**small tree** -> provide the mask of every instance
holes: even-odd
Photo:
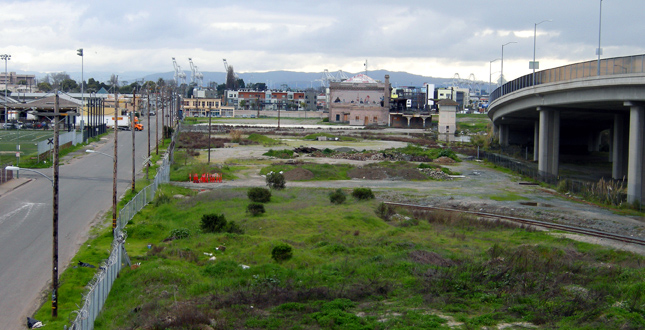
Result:
[[[341,204],[345,202],[346,198],[346,195],[340,188],[335,191],[331,193],[330,192],[329,199],[330,197],[330,202],[334,204]]]
[[[374,199],[375,197],[371,189],[369,188],[355,188],[352,192],[352,196],[357,199],[360,200],[365,200]]]
[[[246,212],[254,216],[265,213],[266,212],[264,206],[264,204],[260,203],[252,203],[248,205],[247,208]]]
[[[293,255],[292,248],[289,244],[284,243],[280,243],[273,248],[271,254],[272,258],[277,262],[280,262],[285,261],[292,258]]]
[[[247,197],[252,201],[256,203],[267,203],[270,201],[271,197],[271,191],[268,189],[260,187],[256,187],[249,189],[247,193]]]
[[[281,173],[271,172],[266,175],[266,182],[267,186],[271,189],[280,190],[285,188],[286,182],[283,174]]]
[[[215,233],[222,232],[226,228],[227,224],[224,214],[204,214],[201,219],[201,228],[204,232],[211,233]]]

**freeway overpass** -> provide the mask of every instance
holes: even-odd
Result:
[[[645,133],[645,54],[583,62],[541,71],[520,77],[501,86],[492,93],[488,114],[493,123],[501,145],[505,146],[513,144],[534,147],[534,160],[538,160],[538,169],[545,174],[558,175],[561,151],[572,153],[598,151],[601,131],[608,132],[610,157],[612,164],[612,178],[617,179],[627,178],[628,184],[627,191],[629,203],[641,203],[645,201],[642,189],[645,184]]]

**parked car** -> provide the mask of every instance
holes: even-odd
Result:
[[[34,125],[35,128],[40,129],[48,129],[48,124],[45,122],[39,122]]]
[[[20,126],[16,123],[4,123],[3,125],[3,129],[18,129]]]
[[[30,122],[26,122],[28,123],[24,123],[22,127],[24,129],[32,129],[34,128],[34,124]]]

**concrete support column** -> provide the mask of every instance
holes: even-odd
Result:
[[[534,126],[534,148],[533,161],[538,161],[539,140],[539,127],[540,129],[539,121],[535,121]]]
[[[509,125],[508,125],[503,124],[499,125],[499,142],[501,146],[508,146],[508,139],[509,135],[508,131],[509,129]]]
[[[612,179],[621,179],[627,175],[628,157],[628,149],[627,143],[629,136],[629,131],[630,129],[628,119],[623,115],[614,115],[614,124],[612,130],[613,133],[611,146],[612,166]]]
[[[613,147],[614,141],[614,133],[615,131],[613,125],[610,128],[608,139],[608,147],[609,151],[608,154],[608,162],[613,162],[613,155],[614,145]]]
[[[540,112],[539,133],[538,168],[540,172],[557,176],[559,171],[559,155],[560,133],[560,113],[556,110],[543,107],[539,107],[536,109]]]
[[[632,102],[625,102],[625,106],[630,106],[629,137],[629,145],[628,150],[629,154],[628,163],[628,172],[627,199],[628,203],[642,203],[643,197],[643,178],[645,177],[643,171],[645,167],[643,166],[645,141],[644,142],[645,116],[645,108]]]
[[[599,132],[591,131],[590,133],[589,131],[588,142],[588,152],[597,152],[599,151],[600,139],[600,134]]]
[[[410,125],[411,117],[406,117],[407,121],[407,126],[409,129]]]

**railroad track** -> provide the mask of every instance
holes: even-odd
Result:
[[[468,211],[456,209],[409,204],[401,203],[385,202],[385,204],[393,206],[411,209],[426,210],[436,210],[450,212],[455,212],[469,214],[487,218],[498,219],[534,226],[537,226],[552,229],[560,230],[568,232],[586,235],[594,237],[614,240],[626,243],[635,244],[645,246],[645,240],[628,236],[621,235],[585,228],[548,222],[531,219],[488,213],[484,212]]]

